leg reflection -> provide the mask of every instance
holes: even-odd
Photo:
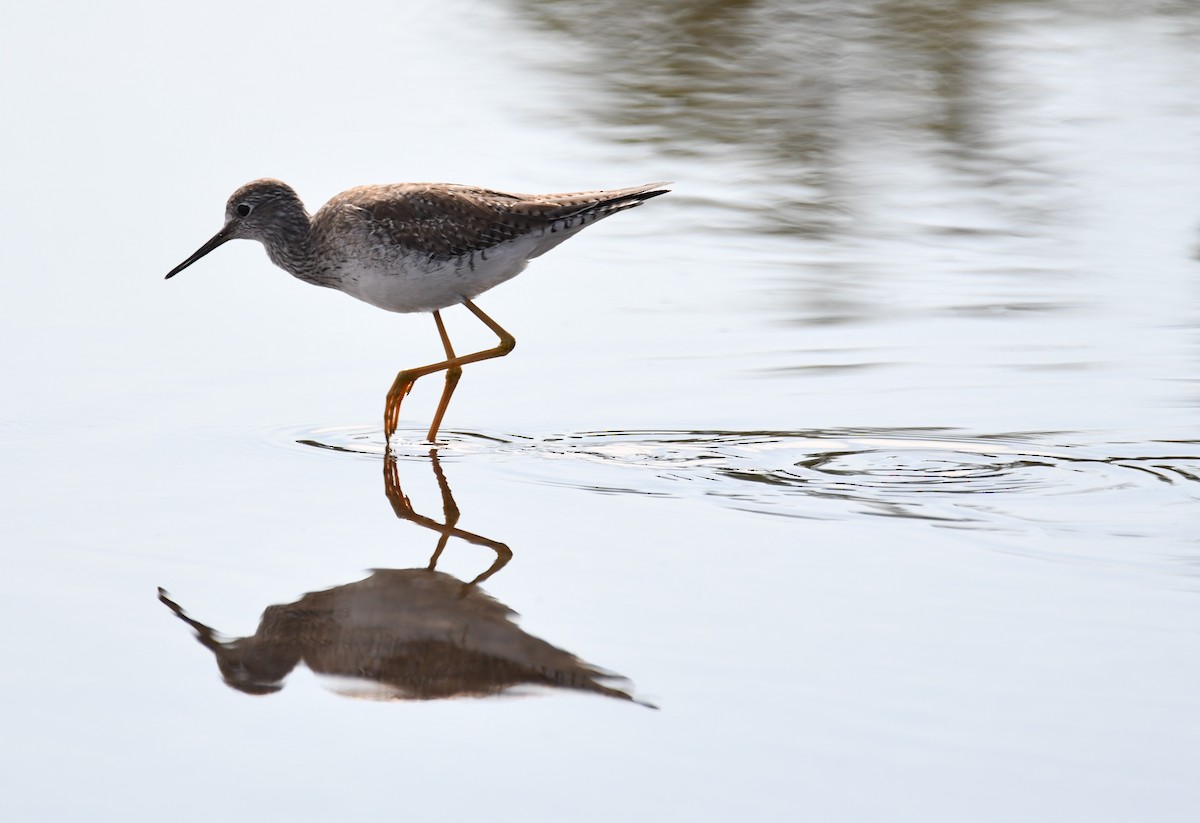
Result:
[[[396,458],[390,451],[384,456],[384,475],[385,493],[397,517],[415,523],[438,533],[439,539],[427,569],[433,571],[450,538],[457,537],[470,543],[492,549],[496,554],[496,559],[490,567],[464,586],[472,587],[488,579],[506,565],[512,559],[512,551],[503,543],[457,528],[460,512],[455,502],[439,460],[436,449],[430,449],[429,456],[442,498],[444,523],[439,523],[431,518],[416,513],[409,499],[401,489]]]

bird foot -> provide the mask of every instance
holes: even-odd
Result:
[[[398,425],[401,404],[405,396],[410,393],[415,383],[416,378],[407,371],[400,371],[386,397],[384,419],[384,426],[385,440],[390,444],[391,437],[395,432]]]

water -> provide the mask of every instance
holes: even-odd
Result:
[[[2,37],[8,120],[0,353],[6,717],[0,769],[5,820],[310,818],[399,812],[512,819],[570,813],[580,819],[1192,820],[1197,803],[1197,499],[1200,495],[1195,193],[1200,190],[1200,15],[1187,3],[595,3],[458,1],[430,6],[141,8],[21,9]],[[229,244],[168,284],[161,277],[217,229],[228,193],[264,174],[288,180],[311,206],[351,184],[427,179],[546,192],[675,179],[674,193],[585,232],[479,302],[519,340],[512,356],[466,369],[434,461],[421,440],[441,386],[422,381],[404,405],[396,460],[383,460],[382,399],[397,369],[437,360],[442,348],[428,318],[394,315],[288,280],[252,244]],[[493,343],[465,311],[445,316],[458,351]]]

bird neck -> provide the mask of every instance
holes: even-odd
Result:
[[[311,219],[302,206],[297,203],[295,212],[287,214],[287,219],[281,220],[272,226],[270,232],[261,238],[269,256],[273,263],[302,280],[314,264]]]

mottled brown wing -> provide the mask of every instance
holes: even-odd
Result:
[[[511,194],[466,186],[446,184],[401,184],[351,189],[330,202],[332,207],[338,200],[352,206],[370,221],[372,233],[379,233],[390,242],[422,254],[440,257],[455,257],[489,249],[520,237],[575,225],[578,219],[596,219],[639,204],[643,200],[664,192],[652,190],[659,184],[616,190],[540,195]]]

